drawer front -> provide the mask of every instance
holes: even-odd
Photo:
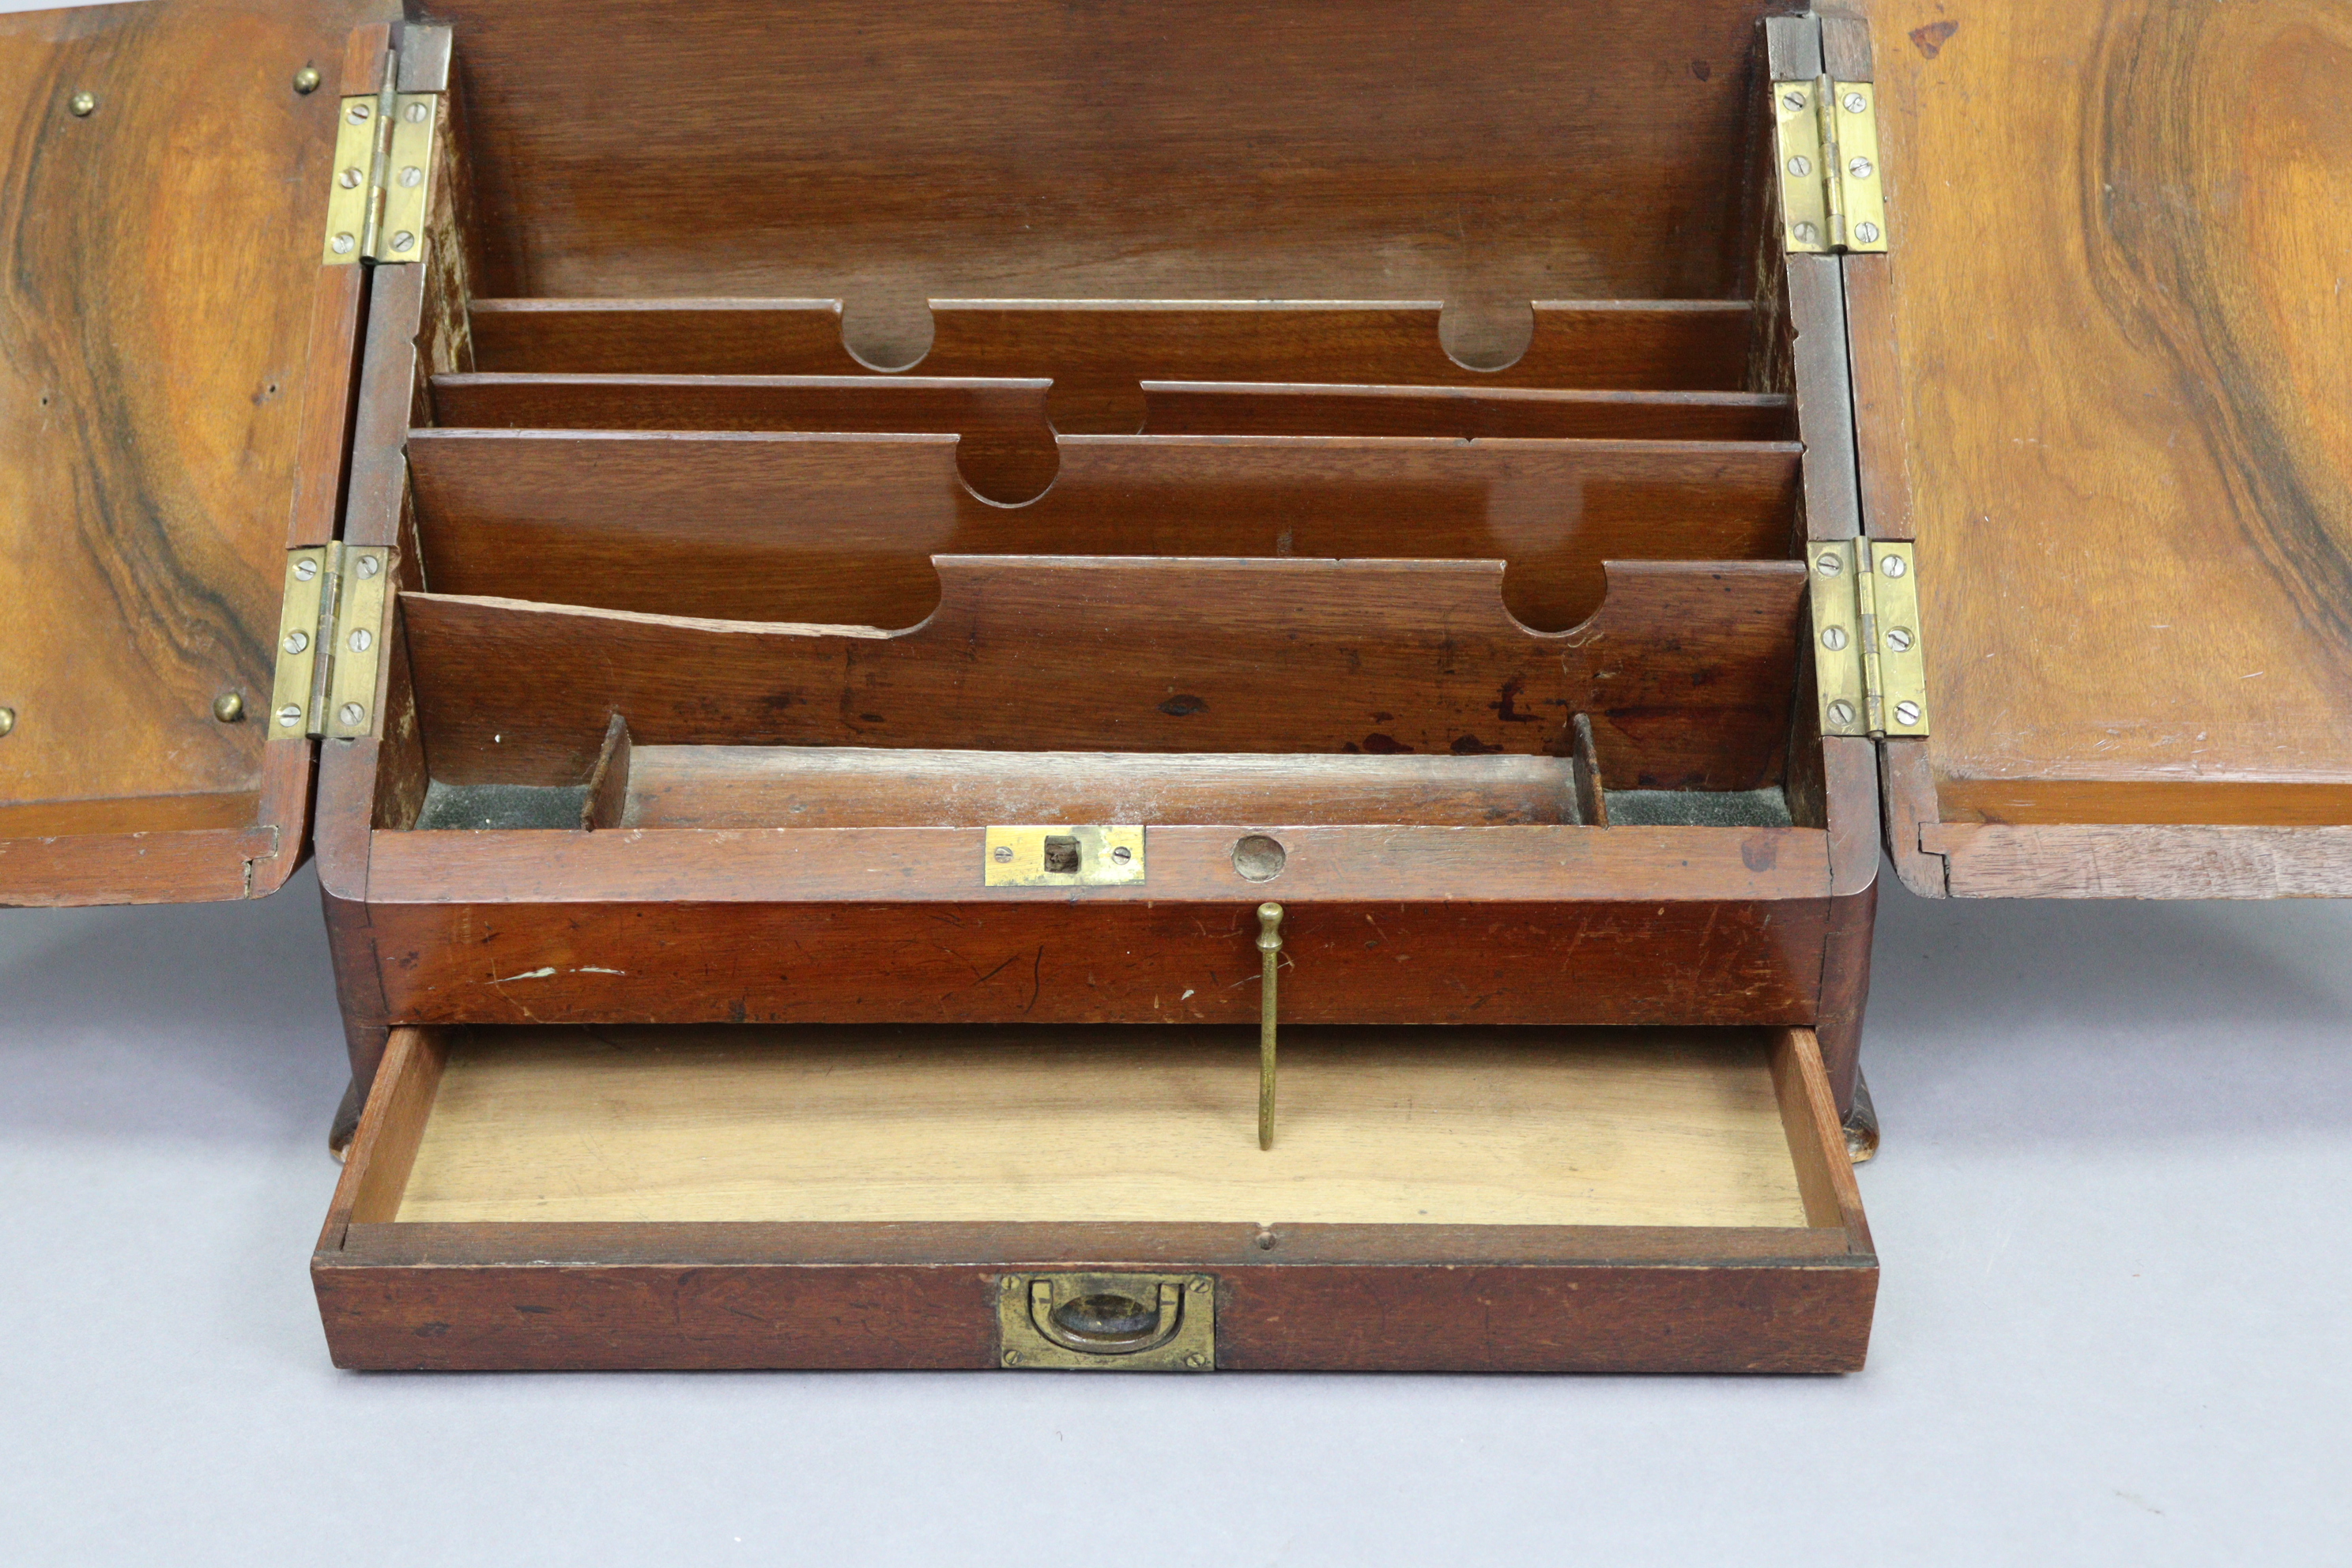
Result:
[[[666,1022],[1254,1022],[1258,1016],[1255,904],[1070,904],[866,905],[749,904],[374,905],[366,911],[390,1021],[398,1023]],[[1828,900],[1732,902],[1506,904],[1319,904],[1286,906],[1280,1005],[1285,1023],[1542,1024],[1801,1024],[1817,1016]]]

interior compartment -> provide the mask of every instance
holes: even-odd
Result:
[[[1507,48],[1469,9],[1438,6],[1402,29],[1360,16],[1196,19],[1264,51],[1240,74],[1188,60],[1187,19],[1020,6],[1002,36],[942,5],[893,14],[887,73],[845,12],[813,7],[790,51],[747,34],[742,102],[722,136],[684,139],[658,105],[595,182],[579,176],[605,130],[551,143],[536,115],[563,92],[558,48],[526,6],[485,0],[453,7],[461,73],[457,244],[437,247],[413,405],[399,630],[411,708],[376,823],[427,830],[971,826],[995,815],[1160,824],[1337,824],[1822,827],[1801,692],[1804,449],[1796,442],[1786,300],[1749,167],[1765,142],[1758,3],[1701,0],[1634,17],[1571,7],[1526,19]],[[677,46],[616,5],[597,22],[644,50],[612,107],[688,79]],[[1427,48],[1510,86],[1507,104],[1427,82],[1406,63]],[[1548,766],[1542,799],[1496,796],[1475,773],[1488,757]],[[592,799],[607,728],[618,721],[638,761],[605,813]],[[753,209],[712,201],[749,179],[792,198]],[[1070,101],[1072,80],[1128,80],[1131,94]],[[814,76],[801,47],[825,37],[846,53]]]
[[[430,1045],[409,1068],[398,1127],[381,1131],[350,1220],[404,1225],[593,1223],[1111,1223],[1477,1226],[1657,1226],[1835,1231],[1842,1250],[1850,1219],[1834,1189],[1811,1095],[1819,1075],[1786,1037],[1759,1030],[1289,1029],[1283,1034],[1277,1131],[1270,1152],[1256,1145],[1257,1058],[1255,1030],[1159,1026],[1097,1028],[480,1029]]]

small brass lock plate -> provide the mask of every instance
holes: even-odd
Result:
[[[1214,1280],[1207,1275],[1043,1273],[1005,1275],[998,1281],[999,1364],[1019,1370],[1209,1371],[1214,1369]]]
[[[989,887],[1097,887],[1142,884],[1145,880],[1145,834],[1142,826],[1007,826],[988,827],[983,835],[983,885]]]

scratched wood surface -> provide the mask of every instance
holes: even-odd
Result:
[[[2160,830],[2064,831],[2066,824],[2315,826],[2352,823],[2352,10],[2328,0],[2214,6],[2191,0],[1871,0],[1882,142],[1887,161],[1895,250],[1852,291],[1864,416],[1862,453],[1874,531],[1917,537],[1935,726],[1905,822],[2006,825],[2010,831],[1939,835],[1954,892],[2260,893],[2313,887],[2269,868],[2286,847]],[[2318,890],[2352,891],[2352,877],[2335,871]],[[2345,863],[2314,837],[2315,866]]]
[[[801,744],[1055,750],[1565,754],[1573,713],[1613,714],[1608,776],[1655,787],[1755,788],[1786,747],[1794,674],[1788,656],[1806,575],[1801,563],[1609,563],[1609,594],[1591,622],[1556,637],[1528,632],[1503,608],[1500,563],[939,556],[940,610],[910,631],[708,620],[428,594],[400,601],[426,751],[436,777],[452,783],[574,784],[587,779],[611,715],[621,713],[638,744]]]
[[[21,840],[0,856],[0,902],[225,897],[275,886],[299,856],[307,770],[268,766],[265,725],[286,542],[297,489],[322,203],[343,42],[370,5],[330,0],[297,8],[179,3],[0,16],[0,226],[11,260],[0,276],[0,549],[8,585],[0,595],[0,701],[16,719],[0,748],[1,831]],[[228,692],[245,701],[245,722],[216,721],[213,703]],[[304,97],[291,80],[306,63],[323,71],[328,86]],[[142,829],[184,836],[177,845],[127,838]],[[83,91],[97,100],[87,117],[68,107]]]
[[[1511,614],[1536,630],[1566,631],[1600,606],[1604,560],[1735,561],[1786,558],[1794,518],[1800,450],[1792,444],[1408,439],[1294,437],[1063,437],[1052,487],[1029,504],[1008,508],[974,495],[960,477],[953,437],[418,430],[408,443],[425,576],[436,591],[692,616],[908,627],[940,603],[933,554],[1190,556],[1501,560],[1507,563],[1502,598]]]

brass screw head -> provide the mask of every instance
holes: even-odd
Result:
[[[306,65],[295,73],[292,81],[293,89],[299,94],[308,95],[316,91],[322,83],[321,74],[313,67]]]
[[[70,113],[76,117],[88,117],[93,113],[98,105],[98,100],[93,93],[85,90],[76,92],[70,97],[68,106]]]
[[[1201,1369],[1206,1365],[1206,1357],[1199,1352],[1192,1352],[1187,1354],[1183,1361],[1186,1366],[1192,1369]]]
[[[1888,646],[1897,652],[1909,651],[1915,643],[1914,634],[1906,627],[1898,626],[1890,629],[1887,635]]]
[[[1880,232],[1876,226],[1865,221],[1856,226],[1856,238],[1864,245],[1875,244],[1880,237]]]
[[[1021,1360],[1020,1352],[1008,1350],[1003,1353],[1003,1363],[1009,1366],[1018,1365]]]
[[[1862,113],[1867,107],[1867,101],[1860,92],[1848,92],[1843,96],[1843,106],[1848,113]]]
[[[1828,715],[1832,723],[1841,727],[1852,724],[1855,718],[1855,710],[1850,703],[1841,700],[1833,701],[1829,705]]]
[[[212,704],[213,714],[216,721],[225,724],[239,723],[245,716],[245,702],[242,693],[233,690],[220,694]]]
[[[1892,578],[1899,578],[1906,574],[1907,567],[1901,555],[1888,554],[1880,558],[1879,564],[1881,574]]]
[[[1843,650],[1847,644],[1847,635],[1842,627],[1832,626],[1822,631],[1821,640],[1823,646],[1832,651]]]
[[[346,702],[339,710],[338,717],[346,727],[357,727],[365,717],[365,710],[361,704],[354,702]]]
[[[1921,715],[1921,710],[1917,704],[1906,700],[1896,703],[1895,711],[1897,721],[1906,726],[1917,723]]]
[[[999,863],[1008,863],[1013,860],[1014,853],[1011,846],[1000,845],[992,850],[992,858]]]
[[[289,703],[279,710],[277,716],[279,727],[290,729],[299,724],[304,717],[303,710],[299,705]]]
[[[1821,555],[1816,562],[1817,570],[1824,576],[1833,577],[1841,574],[1843,568],[1842,558],[1833,552]]]
[[[16,711],[13,708],[0,707],[0,738],[4,738],[12,732],[16,726]]]

